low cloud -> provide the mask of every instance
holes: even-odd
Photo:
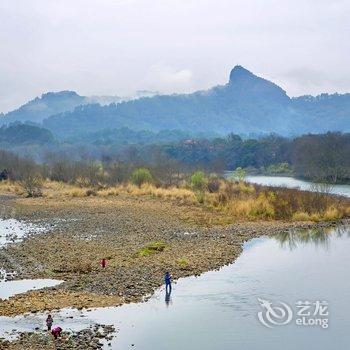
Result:
[[[162,63],[158,63],[153,65],[149,68],[144,81],[145,85],[150,89],[156,90],[178,92],[186,91],[190,88],[193,78],[193,72],[189,69],[179,69],[167,64]]]
[[[158,63],[158,64],[153,65],[150,67],[148,75],[151,77],[155,78],[160,81],[168,83],[183,84],[190,82],[193,76],[193,73],[188,69],[175,69],[175,68],[168,65]]]

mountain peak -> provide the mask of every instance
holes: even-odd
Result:
[[[255,75],[241,65],[237,65],[231,70],[230,75],[229,82],[231,83],[235,81],[247,78],[257,77]]]
[[[287,96],[285,91],[277,85],[268,80],[260,77],[254,74],[240,65],[236,65],[231,71],[228,85],[229,91],[233,93],[241,98],[248,98],[268,100],[272,100],[275,102],[279,101],[279,103],[288,101],[289,97]]]
[[[63,97],[64,98],[69,98],[82,97],[75,92],[76,91],[66,90],[62,90],[64,91],[52,92],[48,92],[44,93],[41,95],[41,99],[56,97],[59,98]]]

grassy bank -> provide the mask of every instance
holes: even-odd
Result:
[[[188,219],[199,217],[196,223],[219,224],[227,224],[238,221],[275,220],[304,221],[331,221],[350,217],[350,199],[318,192],[302,191],[294,189],[266,187],[254,184],[249,184],[243,181],[232,181],[216,178],[202,178],[200,184],[193,184],[185,182],[178,186],[169,187],[159,186],[148,182],[137,185],[130,182],[126,182],[117,186],[101,186],[89,187],[61,182],[47,181],[43,182],[41,192],[43,198],[51,199],[68,200],[72,198],[86,198],[91,197],[111,198],[120,196],[129,197],[146,197],[152,199],[169,201],[179,206],[186,206],[189,210]],[[24,186],[19,182],[2,181],[0,185],[0,191],[12,193],[25,197],[27,195]]]

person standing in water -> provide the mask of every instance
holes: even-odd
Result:
[[[165,274],[164,278],[166,289],[166,293],[171,293],[172,288],[171,283],[171,276],[169,272],[167,271]]]
[[[50,331],[53,323],[53,319],[51,315],[49,314],[46,320],[47,330]]]

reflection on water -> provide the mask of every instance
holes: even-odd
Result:
[[[165,302],[168,307],[171,302],[171,288],[170,290],[166,289],[165,292]]]
[[[340,238],[344,235],[350,236],[350,232],[346,226],[339,226],[336,228],[316,228],[301,230],[293,230],[279,233],[272,237],[279,242],[281,247],[289,247],[291,250],[296,249],[301,245],[312,244],[318,247],[322,247],[328,249],[330,245],[330,241],[331,237],[336,237]]]

